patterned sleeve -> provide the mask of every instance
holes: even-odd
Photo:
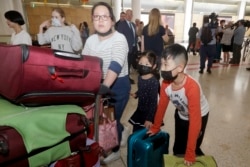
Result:
[[[90,55],[91,57],[90,52],[90,46],[89,45],[91,37],[89,37],[86,41],[86,42],[82,51],[82,55]]]
[[[112,48],[111,59],[111,63],[109,67],[109,69],[119,74],[120,73],[122,68],[127,60],[128,49],[128,45],[126,39],[123,35],[119,33],[119,35],[117,35],[116,39],[113,43]]]
[[[148,115],[146,116],[146,120],[152,122],[154,121],[154,117],[156,112],[158,99],[159,82],[156,78],[151,84],[149,91],[149,100],[151,103],[148,109]]]

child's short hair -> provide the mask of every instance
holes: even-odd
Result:
[[[188,55],[186,50],[185,47],[179,44],[172,44],[165,48],[162,54],[162,58],[165,59],[172,58],[175,62],[176,64],[180,64],[180,63],[184,65],[184,67],[185,67],[188,61]]]

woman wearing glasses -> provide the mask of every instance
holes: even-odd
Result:
[[[66,18],[64,11],[60,8],[54,8],[52,11],[52,15],[51,20],[47,20],[42,23],[39,28],[38,41],[40,45],[48,44],[49,43],[51,44],[51,48],[54,49],[70,52],[76,52],[81,50],[82,48],[82,42],[79,30],[77,29],[75,25],[69,25],[66,23],[65,16]]]
[[[83,55],[90,55],[100,57],[103,61],[103,86],[110,88],[115,95],[111,97],[114,98],[115,112],[115,117],[117,121],[118,134],[119,142],[120,144],[123,129],[124,129],[123,125],[120,122],[121,117],[128,101],[129,97],[130,87],[130,83],[128,75],[128,66],[127,62],[128,46],[126,39],[123,35],[118,32],[114,30],[115,18],[111,7],[107,3],[103,2],[99,2],[93,6],[92,11],[92,18],[94,29],[96,33],[90,36],[87,40],[85,44],[84,48],[82,52]],[[106,164],[111,162],[120,158],[120,146],[113,149],[111,154],[102,161],[102,163]]]

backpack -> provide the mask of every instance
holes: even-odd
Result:
[[[212,41],[213,39],[211,28],[207,26],[207,27],[202,26],[204,27],[202,27],[201,38],[200,36],[201,42],[205,45],[206,45]]]

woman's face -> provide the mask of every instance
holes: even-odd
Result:
[[[7,24],[10,28],[14,28],[16,23],[9,21],[11,20],[6,19]]]
[[[97,6],[94,11],[93,14],[92,18],[93,22],[94,29],[99,33],[104,33],[108,32],[111,28],[113,24],[113,22],[110,17],[110,14],[108,10],[105,6]]]
[[[52,11],[52,17],[51,18],[52,22],[52,26],[54,21],[56,25],[54,26],[61,26],[64,25],[65,18],[64,17],[60,17],[62,16],[56,11]],[[60,25],[59,24],[60,22]]]

